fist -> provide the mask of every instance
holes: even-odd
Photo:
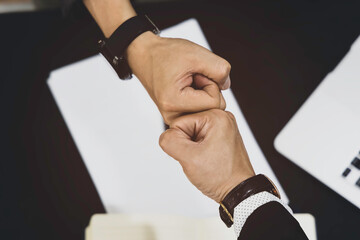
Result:
[[[164,119],[165,123],[169,125],[174,119],[186,113],[191,113],[203,111],[210,109],[225,109],[226,105],[220,89],[226,89],[230,87],[230,80],[229,75],[231,67],[229,63],[224,59],[214,54],[208,50],[192,42],[182,39],[164,38],[156,36],[150,32],[146,32],[134,40],[127,49],[127,58],[130,66],[133,72],[141,82],[157,106]]]
[[[236,121],[233,115],[229,112],[214,109],[194,114],[179,117],[170,124],[170,128],[163,133],[160,137],[159,143],[163,150],[174,159],[178,160],[190,182],[194,185],[204,194],[217,202],[221,202],[228,193],[236,186],[243,181],[255,175],[238,129]]]

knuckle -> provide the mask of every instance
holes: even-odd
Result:
[[[213,109],[211,110],[210,111],[209,118],[213,120],[216,124],[221,126],[223,127],[227,127],[232,126],[234,121],[235,121],[235,118],[233,114],[229,112],[218,109]]]
[[[219,109],[211,109],[209,112],[209,118],[215,121],[221,121],[221,120],[223,116],[224,111],[223,111]]]
[[[221,59],[219,66],[219,72],[222,76],[226,76],[229,75],[230,71],[231,71],[231,67],[230,63],[226,60],[225,59]]]
[[[228,111],[226,111],[227,116],[232,120],[235,121],[235,116],[233,115],[234,114]]]
[[[168,132],[166,131],[162,134],[161,135],[159,139],[159,144],[161,148],[165,150],[167,145],[168,139]]]

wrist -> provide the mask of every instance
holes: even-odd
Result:
[[[124,80],[131,79],[134,72],[137,76],[138,65],[143,69],[147,70],[145,74],[150,75],[152,74],[151,70],[152,60],[149,53],[152,48],[148,46],[153,46],[155,41],[159,37],[155,37],[161,32],[146,15],[141,15],[132,17],[121,24],[112,34],[110,38],[101,39],[98,41],[99,49],[102,54],[111,65],[118,75],[120,79]],[[129,47],[131,51],[128,51]]]
[[[255,173],[249,173],[251,174],[239,176],[231,178],[227,183],[224,188],[224,189],[219,197],[217,202],[219,203],[223,201],[226,196],[236,187],[240,184],[251,178],[255,176]]]
[[[239,184],[229,192],[221,202],[219,207],[220,217],[229,228],[233,224],[234,208],[243,201],[252,196],[258,193],[265,191],[271,194],[280,199],[279,193],[276,187],[272,182],[272,181],[265,176],[261,174],[254,176],[249,178]]]
[[[145,77],[147,74],[146,67],[152,67],[150,63],[152,62],[153,53],[161,43],[163,39],[150,31],[147,31],[135,38],[128,47],[126,51],[126,56],[128,63],[134,74],[138,77],[140,81],[144,81]]]
[[[128,19],[137,15],[131,4],[129,0],[83,0],[84,4],[97,23],[104,34],[106,38],[109,38],[114,31],[124,22]]]

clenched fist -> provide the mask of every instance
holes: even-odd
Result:
[[[227,61],[204,48],[192,42],[182,39],[165,38],[159,37],[150,32],[146,32],[137,37],[130,45],[127,50],[127,58],[130,66],[133,72],[141,82],[159,109],[164,119],[165,123],[169,124],[176,118],[186,113],[191,113],[198,112],[210,109],[225,109],[226,105],[220,89],[226,89],[230,87],[230,80],[229,75],[231,66]]]
[[[243,181],[255,175],[238,129],[236,121],[234,117],[231,113],[220,110],[209,110],[202,112],[183,116],[176,119],[170,124],[170,128],[161,135],[159,142],[163,150],[170,156],[179,161],[188,179],[204,194],[217,202],[221,202],[227,194],[236,186]]]

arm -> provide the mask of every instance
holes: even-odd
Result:
[[[238,240],[243,240],[247,239],[256,240],[272,239],[283,240],[304,240],[308,239],[299,224],[293,216],[285,209],[283,205],[274,201],[272,201],[256,209],[247,219],[239,235]]]
[[[114,31],[124,22],[128,19],[137,15],[131,4],[129,0],[83,0],[84,4],[95,20],[106,37],[109,38]]]
[[[199,113],[183,116],[177,119],[171,124],[169,129],[161,135],[159,142],[164,151],[174,158],[179,161],[188,179],[204,194],[219,203],[224,205],[227,201],[228,212],[231,216],[235,231],[239,239],[290,239],[303,240],[307,238],[299,225],[292,215],[291,209],[272,193],[264,190],[274,186],[263,176],[256,176],[250,162],[234,117],[231,113],[219,110],[210,110]],[[256,183],[257,188],[251,188]],[[255,194],[248,194],[253,190]],[[278,192],[274,187],[273,192]],[[234,205],[234,208],[228,207]]]
[[[157,106],[164,119],[165,123],[170,124],[175,118],[180,116],[184,113],[192,113],[214,108],[225,109],[225,102],[220,90],[230,88],[230,80],[229,75],[231,66],[226,60],[216,55],[204,48],[187,40],[179,39],[162,38],[148,31],[137,37],[128,47],[126,53],[127,60],[131,69],[141,82]],[[102,30],[105,36],[108,37],[126,20],[136,15],[129,0],[84,0],[85,5],[96,21]]]

